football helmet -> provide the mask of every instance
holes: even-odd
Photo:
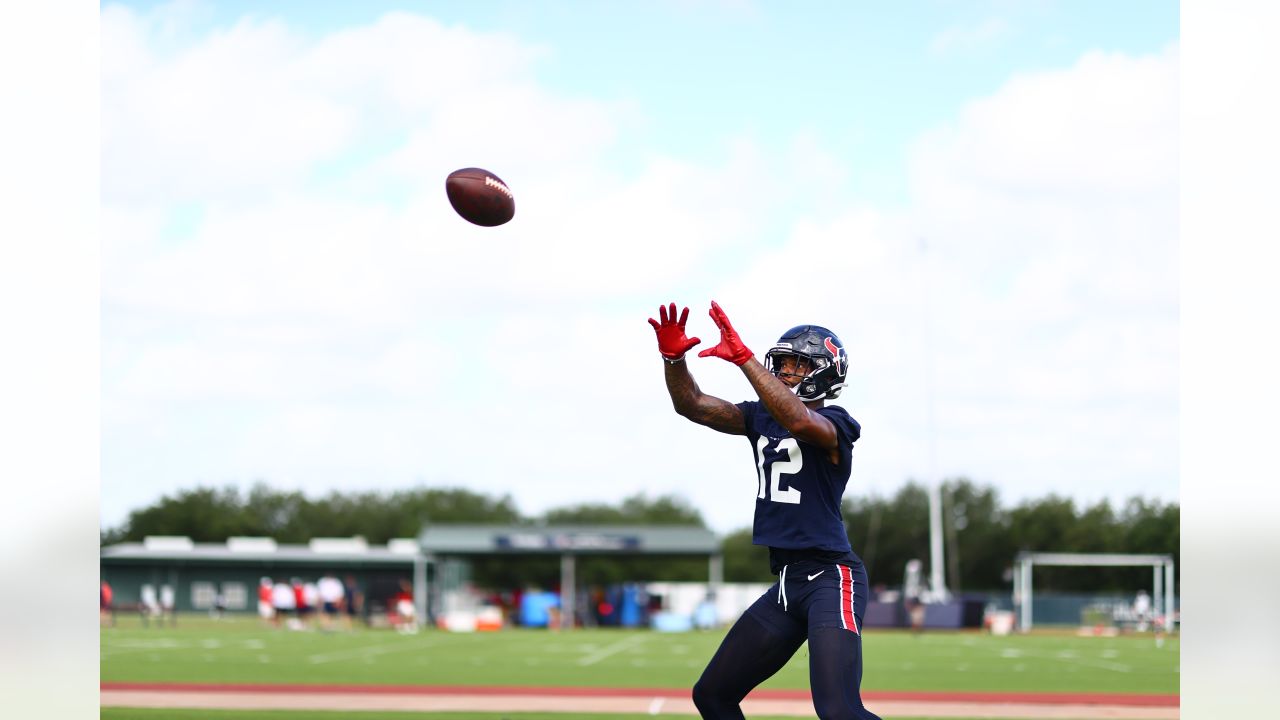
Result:
[[[787,330],[766,354],[764,367],[776,376],[780,375],[780,359],[787,354],[808,359],[811,366],[810,371],[792,390],[803,402],[837,398],[844,387],[848,369],[848,356],[839,338],[832,332],[824,327],[813,325],[800,325]]]

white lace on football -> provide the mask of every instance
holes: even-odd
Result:
[[[491,177],[487,176],[485,178],[485,184],[488,186],[494,187],[498,189],[509,197],[513,199],[513,194],[507,186]]]

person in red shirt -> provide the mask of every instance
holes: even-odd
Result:
[[[112,599],[113,599],[113,591],[109,583],[104,578],[100,584],[100,619],[103,624],[108,624],[114,627],[115,623],[115,617]]]
[[[398,632],[412,634],[418,631],[415,608],[410,583],[402,579],[400,583],[400,591],[391,597],[392,621]]]
[[[306,601],[306,595],[303,582],[298,578],[293,578],[291,583],[294,594],[297,617],[303,628],[309,623],[310,609]]]
[[[272,601],[273,584],[271,578],[267,577],[261,577],[258,589],[258,612],[261,620],[264,625],[271,625],[273,621],[275,613]]]

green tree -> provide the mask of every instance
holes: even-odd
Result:
[[[685,499],[677,496],[664,495],[651,499],[642,493],[625,498],[618,506],[598,503],[586,503],[548,510],[543,516],[547,525],[588,525],[592,524],[609,525],[629,524],[644,525],[681,525],[706,527],[700,512]]]
[[[542,521],[547,525],[605,525],[689,526],[706,527],[699,511],[681,497],[666,495],[650,498],[642,493],[625,498],[616,506],[600,503],[588,503],[550,509],[543,516]],[[606,585],[629,581],[706,581],[709,572],[707,558],[680,556],[664,557],[642,556],[597,556],[583,555],[576,560],[577,580],[584,585]]]
[[[100,532],[102,540],[139,540],[148,535],[186,535],[199,542],[221,542],[235,535],[268,536],[282,543],[304,543],[315,537],[364,536],[370,543],[384,543],[393,538],[416,537],[426,524],[480,523],[518,524],[524,521],[509,495],[496,498],[460,488],[420,488],[384,494],[371,492],[348,494],[333,492],[319,499],[311,499],[299,492],[275,490],[263,483],[256,483],[245,498],[232,486],[225,489],[199,488],[164,497],[154,505],[132,512],[122,528]]]
[[[165,495],[156,504],[130,513],[123,532],[118,534],[128,541],[140,541],[147,535],[185,535],[198,542],[217,542],[233,535],[245,534],[247,522],[238,490],[232,487],[222,489],[199,487],[192,490],[180,491],[173,496]]]
[[[282,543],[293,543],[304,542],[310,538],[305,534],[306,528],[300,527],[297,518],[300,508],[307,500],[301,492],[285,492],[272,489],[264,483],[258,481],[251,489],[244,507],[247,526],[243,535],[271,537]]]
[[[1172,555],[1176,567],[1180,567],[1180,509],[1178,504],[1167,504],[1136,497],[1127,501],[1120,514],[1120,534],[1125,552]],[[1133,568],[1125,578],[1124,589],[1129,590],[1136,587],[1148,587],[1151,583],[1151,570],[1144,568]],[[1180,586],[1179,574],[1175,579],[1175,587]]]
[[[725,582],[770,582],[774,577],[770,570],[767,547],[752,544],[752,529],[748,527],[731,532],[722,539],[721,546]]]
[[[1003,573],[1010,566],[1016,551],[1010,538],[1008,513],[1001,507],[997,491],[992,487],[980,487],[966,478],[955,478],[943,482],[943,520],[948,532],[943,534],[949,541],[946,545],[948,564],[957,567],[956,573],[948,572],[948,586],[954,592],[994,590],[1004,586]]]
[[[841,506],[852,548],[863,558],[872,585],[901,585],[906,564],[910,559],[920,559],[927,564],[929,555],[928,497],[924,486],[915,482],[908,482],[890,500],[874,496],[863,499],[847,497]]]
[[[376,545],[394,538],[416,537],[424,526],[460,523],[526,525],[536,521],[522,516],[509,495],[494,497],[462,488],[416,488],[392,492],[330,493],[314,500],[297,491],[276,490],[259,481],[243,496],[235,487],[182,490],[130,513],[122,527],[100,529],[101,544],[140,540],[147,535],[186,535],[198,542],[221,542],[235,535],[270,536],[282,543],[303,543],[314,537],[362,536]],[[1024,501],[1009,510],[1002,507],[997,492],[962,477],[945,480],[942,490],[948,583],[954,591],[1009,589],[1006,574],[1019,551],[1170,554],[1180,563],[1179,505],[1137,498],[1129,499],[1118,512],[1105,500],[1078,510],[1073,500],[1055,495]],[[846,497],[842,506],[850,543],[865,562],[873,584],[900,585],[905,564],[912,559],[929,560],[928,494],[924,485],[910,481],[891,496]],[[705,525],[700,512],[681,497],[636,494],[616,504],[588,503],[550,509],[537,522],[556,525]],[[581,557],[577,577],[588,585],[644,580],[706,580],[705,558]],[[1035,587],[1046,590],[1128,592],[1151,585],[1150,568],[1043,568],[1036,569]],[[475,561],[475,581],[494,587],[553,584],[559,577],[558,557],[513,557],[497,555]],[[770,581],[766,548],[752,545],[750,527],[729,533],[721,542],[727,581]]]

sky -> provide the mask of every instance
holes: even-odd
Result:
[[[101,524],[111,528],[159,497],[199,486],[247,488],[258,482],[311,495],[446,486],[511,497],[526,515],[572,504],[671,494],[687,498],[719,533],[750,526],[757,481],[749,442],[693,425],[672,412],[649,319],[668,301],[690,307],[689,332],[710,348],[717,336],[706,310],[714,298],[759,355],[788,327],[809,322],[834,329],[851,355],[849,385],[838,400],[862,425],[847,495],[892,494],[908,482],[962,476],[997,488],[1006,504],[1056,493],[1078,501],[1179,500],[1179,5],[1171,2],[911,2],[892,5],[673,0],[663,2],[109,3],[101,5]],[[516,195],[516,218],[497,229],[469,225],[450,210],[443,178],[459,167],[484,167],[501,177]],[[734,402],[753,397],[740,371],[721,360],[689,358],[702,390]]]

